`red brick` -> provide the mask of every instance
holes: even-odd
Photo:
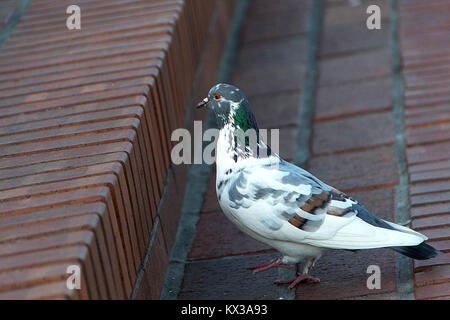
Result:
[[[444,53],[439,56],[429,56],[422,59],[414,60],[410,59],[403,62],[406,69],[422,68],[423,67],[444,65],[449,63],[448,55]],[[430,36],[432,37],[432,34],[429,33],[426,38],[421,39],[422,42],[421,45],[428,45],[433,52],[433,49],[439,48],[437,44],[434,44],[427,41]],[[443,41],[446,36],[440,37]],[[438,37],[436,37],[436,40],[440,38]]]
[[[108,211],[105,204],[101,203],[88,203],[84,204],[68,205],[45,210],[37,210],[24,214],[9,216],[2,216],[1,221],[2,228],[0,230],[20,226],[36,229],[42,223],[49,221],[60,221],[65,218],[83,215],[87,213],[91,214],[96,213],[101,220],[103,228],[97,228],[96,232],[98,241],[105,238],[112,263],[113,275],[119,277],[122,275],[123,286],[127,292],[131,292],[131,286],[123,251],[122,245],[117,247],[117,254],[114,246],[119,238],[114,235],[118,233],[114,230],[115,223],[109,222],[116,217],[108,217]],[[58,238],[65,238],[69,239],[67,234],[59,234],[51,236],[46,236],[46,238],[32,239],[33,241],[27,244],[24,249],[18,249],[20,245],[24,245],[24,241],[15,242],[14,245],[9,244],[1,251],[6,255],[9,251],[17,253],[21,250],[32,251],[44,246],[48,246],[48,240],[50,240],[52,245],[58,245]],[[39,228],[38,234],[44,232],[43,228]],[[119,282],[117,288],[123,287]]]
[[[450,263],[450,253],[446,252],[447,253],[442,253],[437,256],[434,258],[426,260],[414,260],[414,270],[415,272],[419,272],[425,270],[425,269],[437,266],[443,266],[447,265],[447,268]],[[431,246],[434,242],[430,242]]]
[[[286,11],[292,11],[293,9],[301,11],[305,11],[308,9],[307,6],[308,5],[307,1],[301,0],[302,1],[296,0],[275,1],[269,0],[257,0],[252,2],[248,14],[248,19],[250,20],[257,17],[265,15],[278,15],[282,16]]]
[[[180,12],[183,3],[138,3],[118,4],[114,0],[102,5],[98,2],[94,2],[104,10],[87,11],[84,32],[67,33],[53,26],[61,23],[61,17],[52,9],[40,8],[31,15],[26,11],[19,25],[21,32],[13,34],[2,49],[1,74],[9,78],[2,86],[1,126],[9,128],[0,132],[2,148],[1,166],[8,169],[3,178],[1,214],[4,241],[28,239],[14,243],[14,259],[10,255],[1,259],[2,268],[25,268],[54,263],[65,259],[80,261],[84,266],[84,284],[89,285],[89,293],[67,298],[101,298],[113,297],[117,279],[125,279],[125,296],[129,296],[148,241],[148,234],[156,217],[156,202],[160,198],[165,175],[168,165],[168,133],[181,124],[184,105],[190,95],[191,86],[209,21],[213,3],[194,4]],[[46,235],[87,228],[95,231],[94,246],[85,245],[81,255],[61,243],[54,243],[57,248],[33,251],[44,237],[49,241],[57,238]],[[158,248],[160,252],[151,252],[149,270],[150,298],[159,298],[168,258],[168,249],[161,234],[157,234],[153,249]],[[53,295],[54,285],[30,287],[25,295],[18,287],[10,297],[38,297],[36,289],[46,290],[41,297],[66,298],[64,290]],[[79,216],[81,208],[72,206],[101,201],[106,206],[90,215],[100,221],[93,224],[75,223],[87,215]],[[161,157],[153,155],[156,140],[163,149]],[[140,60],[154,63],[146,66],[125,62]],[[108,276],[116,266],[120,262],[121,270],[114,270],[115,282]],[[173,68],[181,70],[181,78],[173,78]],[[125,108],[134,105],[141,105],[134,111]],[[101,156],[101,154],[114,153],[118,157]],[[132,23],[116,23],[130,18]],[[148,12],[156,6],[165,9]],[[154,50],[160,54],[142,54]],[[20,173],[20,165],[29,166]],[[185,48],[183,58],[180,54],[180,48]],[[73,157],[86,157],[76,162]],[[108,160],[113,167],[103,166]],[[113,259],[113,251],[121,257]],[[109,262],[106,250],[112,255]],[[65,7],[54,4],[54,9]],[[75,210],[64,214],[64,209]],[[194,38],[185,37],[194,33]],[[28,79],[22,83],[17,79]]]
[[[60,248],[49,250],[42,250],[38,252],[24,253],[24,254],[6,257],[2,257],[2,272],[12,271],[20,267],[22,269],[49,263],[53,262],[53,263],[61,261],[62,259],[73,262],[77,265],[79,260],[85,261],[90,258],[87,257],[88,253],[88,249],[84,246],[72,246],[74,247]],[[86,261],[86,264],[82,266],[82,276],[85,271],[86,273],[86,278],[89,285],[90,298],[92,299],[98,297],[98,292],[95,287],[96,283],[93,270]]]
[[[448,51],[448,46],[442,46],[442,41],[446,40],[446,26],[439,26],[435,25],[435,28],[428,28],[424,25],[423,29],[418,29],[417,26],[412,26],[410,23],[410,32],[415,32],[414,36],[407,36],[405,32],[403,32],[402,47],[404,52],[408,54],[405,55],[405,66],[409,69],[418,68],[430,65],[437,65],[439,60],[443,65],[447,60],[443,58],[447,55],[444,54]],[[424,51],[424,46],[427,46],[428,50]],[[418,30],[422,31],[419,34]],[[429,17],[432,19],[436,17]],[[437,18],[436,23],[437,25],[438,20]]]
[[[89,145],[95,145],[99,143],[106,143],[122,141],[133,141],[135,132],[135,131],[131,129],[129,130],[115,130],[99,134],[91,134],[87,136],[80,136],[54,140],[49,142],[49,141],[36,142],[33,144],[27,145],[27,149],[25,153],[22,145],[15,145],[3,147],[4,155],[13,156],[18,156],[27,153],[31,154],[37,152],[49,152],[64,149],[68,149],[71,147],[83,147]]]
[[[355,253],[338,250],[326,252],[311,271],[311,275],[320,278],[321,282],[318,284],[302,284],[297,287],[296,292],[296,299],[314,300],[315,299],[335,299],[352,298],[372,294],[389,293],[394,291],[396,287],[396,278],[395,255],[392,250],[384,249],[376,249],[372,250],[360,250]],[[367,287],[367,278],[371,275],[366,272],[369,265],[379,265],[381,272],[381,289],[369,290]]]
[[[448,94],[441,96],[426,97],[422,98],[418,97],[412,98],[406,98],[405,101],[405,107],[407,108],[422,107],[437,106],[445,104],[446,104],[447,106],[450,101],[450,94],[446,93]]]
[[[70,96],[50,101],[46,101],[32,104],[27,106],[27,112],[44,112],[42,111],[50,112],[50,110],[61,108],[61,104],[67,107],[91,103],[103,103],[110,99],[129,97],[129,103],[126,105],[132,105],[136,103],[136,96],[142,96],[143,93],[147,91],[147,87],[143,87],[137,88],[133,87],[125,88],[117,88],[113,90],[110,90],[93,93],[80,94],[76,96]],[[0,112],[2,116],[6,117],[6,116],[10,117],[14,115],[21,114],[20,109],[16,107],[2,108]]]
[[[64,96],[66,91],[72,92],[78,88],[84,92],[98,88],[106,89],[112,86],[116,86],[120,87],[122,82],[125,85],[134,79],[144,79],[149,73],[154,72],[156,73],[155,68],[149,67],[142,67],[138,70],[128,70],[116,72],[110,72],[106,74],[84,76],[86,77],[73,78],[56,82],[52,82],[43,84],[42,83],[33,85],[32,88],[20,86],[21,87],[11,88],[2,94],[2,99],[10,98],[12,102],[15,100],[9,97],[17,97],[14,99],[19,99],[17,96],[27,95],[26,102],[37,101],[42,98],[49,99],[60,96]]]
[[[450,227],[442,226],[440,224],[438,228],[426,229],[425,229],[420,232],[424,234],[431,240],[446,240],[450,239]]]
[[[287,126],[295,126],[298,122],[298,115],[300,108],[300,92],[284,92],[282,93],[251,97],[250,102],[260,129],[279,128]]]
[[[444,180],[442,181],[436,181],[432,182],[422,183],[415,184],[410,186],[410,194],[413,195],[423,193],[442,191],[446,191],[450,190],[450,180]]]
[[[255,299],[259,300],[266,299],[279,299],[278,291],[273,282],[278,278],[276,267],[256,275],[253,275],[251,271],[246,269],[247,266],[256,265],[279,256],[278,254],[263,254],[261,255],[255,255],[232,257],[197,262],[186,265],[184,277],[178,299],[201,299],[210,300],[235,299],[242,300]]]
[[[421,299],[419,300],[426,299],[435,298],[449,296],[450,292],[450,282],[446,282],[441,284],[426,286],[415,288],[415,295],[416,299]]]
[[[382,47],[388,47],[389,33],[390,28],[388,23],[384,22],[380,30],[370,30],[362,26],[361,22],[357,24],[353,22],[347,24],[337,25],[332,28],[325,28],[321,42],[321,56],[341,55],[364,50],[373,50]]]
[[[87,113],[93,110],[90,108],[94,107],[97,112],[109,111],[118,108],[135,105],[135,106],[139,105],[139,100],[143,100],[136,95],[133,99],[122,99],[112,100],[107,103],[101,103],[97,102],[92,104],[87,104],[56,109],[49,111],[41,111],[14,115],[10,117],[6,117],[0,120],[0,125],[4,126],[11,130],[10,121],[14,121],[15,126],[26,128],[31,122],[44,121],[56,118],[79,116],[80,114]],[[135,103],[131,102],[135,99]]]
[[[52,283],[48,283],[36,286],[13,290],[5,292],[0,292],[0,299],[5,300],[18,300],[53,299],[78,299],[82,298],[78,294],[77,290],[69,290],[67,287],[67,283],[65,280]],[[82,281],[81,288],[85,287],[84,283]],[[89,297],[84,297],[85,300]]]
[[[450,199],[450,192],[437,192],[433,193],[425,194],[421,195],[417,195],[411,196],[411,203],[413,206],[416,205],[420,205],[438,202],[441,202],[446,201]]]
[[[433,246],[437,249],[443,252],[449,252],[450,250],[450,240],[443,240],[439,241],[433,241]]]
[[[327,156],[312,157],[309,163],[310,170],[313,174],[326,183],[335,187],[341,190],[350,190],[362,188],[373,188],[380,186],[392,185],[397,183],[397,170],[395,162],[395,155],[392,147],[380,147],[369,150],[359,151]]]
[[[21,143],[34,143],[51,138],[55,139],[67,137],[74,137],[77,135],[81,135],[89,133],[95,133],[105,131],[121,129],[129,127],[136,127],[139,125],[139,121],[134,118],[124,118],[126,119],[112,121],[98,122],[96,126],[92,126],[91,124],[84,124],[75,126],[63,127],[63,126],[56,128],[29,133],[12,134],[5,137],[0,137],[0,145],[4,146],[17,145]]]
[[[30,61],[39,58],[42,60],[51,60],[51,58],[56,57],[58,53],[61,54],[63,47],[67,46],[67,54],[77,54],[97,50],[102,48],[109,49],[130,45],[129,50],[134,51],[137,45],[135,40],[141,40],[144,45],[148,44],[147,40],[153,38],[171,35],[173,28],[169,25],[163,24],[157,25],[150,29],[130,29],[110,34],[108,38],[103,34],[96,36],[97,42],[92,39],[78,39],[71,42],[58,41],[57,43],[48,43],[45,45],[37,45],[30,47],[28,52],[19,50],[13,51],[9,50],[0,53],[0,57],[11,59],[25,59],[22,61]],[[39,37],[43,33],[53,31],[53,35],[58,37],[66,31],[59,29],[55,31],[54,24],[40,30],[30,30],[21,33],[22,41],[35,37]],[[48,50],[50,46],[52,51],[44,55],[46,47]],[[84,42],[84,46],[78,46],[80,42]],[[47,40],[52,39],[49,36]]]
[[[246,42],[271,39],[278,37],[294,36],[305,32],[306,24],[306,11],[307,1],[283,1],[283,4],[276,4],[272,1],[262,1],[258,0],[251,4],[248,12],[249,12],[246,23],[243,28],[242,35],[242,41]],[[264,9],[253,9],[259,7],[267,7]],[[271,7],[276,10],[272,12]]]
[[[450,296],[450,276],[449,272],[450,258],[448,251],[450,247],[450,206],[448,202],[450,195],[448,153],[449,128],[448,124],[449,113],[448,67],[449,69],[448,48],[441,45],[448,42],[446,21],[448,14],[444,9],[449,6],[442,1],[432,1],[426,5],[419,1],[401,2],[400,8],[401,20],[400,37],[406,87],[405,96],[405,106],[406,144],[409,146],[406,151],[409,167],[411,200],[412,226],[430,238],[429,244],[443,252],[432,259],[414,261],[415,273],[415,299],[440,299]]]
[[[450,295],[446,296],[445,296],[430,298],[426,300],[450,300]]]
[[[127,55],[129,61],[121,61],[120,57],[111,58],[94,65],[91,63],[89,70],[89,76],[86,75],[86,68],[81,67],[64,72],[60,72],[45,74],[45,78],[40,74],[32,74],[25,78],[19,78],[17,79],[13,76],[4,81],[0,82],[0,90],[18,88],[33,87],[37,84],[44,84],[59,82],[69,82],[73,79],[84,79],[93,75],[110,73],[149,67],[155,65],[155,60],[162,60],[164,56],[159,52],[149,52],[144,55],[143,53]],[[46,70],[38,70],[44,74]],[[90,62],[92,60],[84,61],[85,64]],[[150,60],[141,60],[147,58]]]
[[[418,107],[412,108],[408,108],[404,110],[405,118],[408,121],[410,117],[413,120],[414,117],[423,116],[431,116],[435,115],[435,119],[439,119],[440,118],[447,113],[449,109],[447,105],[438,105],[436,106]],[[430,122],[432,123],[437,121],[432,118]],[[416,126],[420,126],[420,122],[418,122],[418,125],[415,125]],[[413,122],[410,126],[415,126]]]
[[[129,40],[125,39],[125,46],[115,46],[106,51],[100,51],[105,49],[105,45],[98,48],[94,47],[92,51],[80,52],[74,55],[72,54],[61,55],[53,57],[43,56],[41,62],[27,58],[22,57],[18,55],[16,50],[9,53],[5,47],[2,55],[11,54],[11,58],[15,65],[3,65],[0,73],[4,74],[8,74],[12,73],[14,77],[26,74],[28,75],[33,74],[33,69],[39,69],[42,74],[49,73],[50,70],[61,71],[83,67],[85,65],[84,61],[97,59],[101,57],[106,60],[102,63],[108,62],[109,59],[126,54],[136,54],[148,51],[162,50],[165,46],[168,40],[167,36],[159,34],[155,35],[147,34],[154,41],[148,42],[144,39],[141,46],[128,47],[126,45]],[[106,40],[110,41],[111,36],[107,39],[105,35],[104,39],[100,38],[94,39],[92,43],[81,43],[74,41],[74,43],[66,41],[52,47],[55,51],[64,47],[70,50],[70,46],[76,47],[82,45],[94,45]],[[41,54],[43,53],[31,47],[30,53]],[[123,62],[127,60],[122,57],[116,60]],[[46,50],[52,50],[47,45]],[[25,50],[25,48],[21,48],[17,51]],[[38,44],[36,48],[42,49]],[[82,64],[77,64],[77,62]]]
[[[127,80],[123,80],[115,82],[99,83],[96,84],[70,88],[66,89],[62,89],[57,91],[46,91],[41,93],[33,94],[22,96],[14,96],[16,97],[2,99],[2,107],[11,107],[21,105],[36,104],[41,103],[44,101],[53,101],[70,97],[102,91],[110,90],[114,88],[129,87],[140,85],[146,83],[146,79],[142,77],[134,79]]]
[[[239,230],[221,211],[213,213],[201,214],[196,229],[196,235],[191,247],[189,255],[189,259],[195,260],[217,258],[226,256],[237,255],[259,252],[265,250],[270,250],[271,248],[253,239]]]
[[[344,24],[344,25],[352,23],[356,26],[361,26],[366,27],[365,23],[368,17],[366,10],[368,6],[374,4],[379,6],[381,10],[382,28],[385,27],[383,23],[389,16],[389,3],[385,0],[363,0],[355,5],[353,3],[346,1],[327,2],[324,17],[324,25],[326,29],[335,27]]]
[[[441,131],[448,131],[450,128],[450,124],[448,123],[440,123],[442,124],[435,125],[431,124],[429,125],[417,126],[409,127],[405,130],[405,134],[408,136],[412,136],[424,134],[429,134]]]
[[[422,272],[415,273],[415,281],[416,287],[420,287],[430,285],[446,282],[450,282],[450,266],[439,267],[431,268],[427,269]]]
[[[84,3],[83,7],[85,11],[83,24],[86,29],[92,29],[96,27],[104,27],[112,21],[125,22],[122,20],[135,19],[144,14],[153,16],[159,12],[163,12],[168,10],[173,11],[173,9],[179,7],[181,4],[168,3],[136,3],[130,3],[124,8],[118,7],[112,3],[109,3],[109,6],[93,8],[86,8]],[[52,30],[51,27],[56,23],[61,22],[61,18],[54,12],[65,8],[59,6],[38,16],[30,15],[28,11],[20,25],[21,32],[16,32],[14,35],[14,39],[21,39],[27,36],[32,32],[38,30],[47,35],[52,35],[61,33],[61,30]],[[41,19],[46,16],[47,20]],[[27,33],[23,32],[25,31],[30,31]]]
[[[413,83],[418,85],[422,85],[427,84],[427,81],[440,77],[448,75],[448,71],[450,68],[450,66],[446,65],[434,66],[429,66],[413,69],[404,69],[404,74],[405,78],[408,83]]]
[[[328,87],[325,89],[319,89],[316,100],[315,115],[315,120],[321,120],[352,115],[361,114],[380,111],[384,111],[391,108],[391,95],[385,93],[391,91],[391,82],[390,77],[384,77],[369,81],[354,82],[337,86]]]
[[[126,23],[118,24],[113,22],[109,24],[101,25],[95,28],[85,29],[82,33],[76,32],[56,34],[47,38],[45,35],[36,35],[30,38],[24,37],[16,40],[12,38],[9,40],[7,45],[3,47],[3,52],[8,53],[26,50],[44,46],[49,50],[62,45],[87,44],[91,42],[95,42],[104,41],[108,39],[106,35],[117,33],[124,33],[130,30],[148,28],[150,29],[163,25],[169,26],[175,22],[176,15],[175,12],[163,15],[153,16],[151,20],[146,16],[130,20]],[[55,22],[53,25],[57,25]]]
[[[182,165],[173,166],[173,176],[169,175],[166,184],[165,194],[163,198],[159,203],[159,210],[158,214],[160,218],[164,239],[169,253],[170,253],[174,243],[175,243],[179,220],[181,215],[182,207],[184,198],[187,175],[187,171],[186,166]]]
[[[302,86],[305,68],[303,64],[282,63],[275,61],[266,65],[262,69],[260,65],[258,68],[241,68],[238,73],[234,73],[232,79],[232,83],[239,87],[246,95],[249,100],[254,96],[271,95],[286,91],[299,91]]]
[[[442,82],[432,83],[435,85],[432,85],[424,87],[417,87],[413,89],[406,90],[404,94],[405,98],[429,98],[435,96],[444,96],[448,94],[450,88],[450,84],[445,81],[440,81]]]
[[[272,63],[275,61],[294,64],[303,63],[304,55],[301,54],[295,55],[291,53],[298,52],[300,53],[305,51],[305,37],[292,37],[286,38],[284,37],[279,39],[273,39],[266,41],[260,41],[244,44],[239,51],[237,58],[235,69],[241,71],[247,68],[261,68],[261,67]]]
[[[444,168],[446,169],[436,170],[432,170],[424,171],[413,173],[410,174],[410,179],[413,183],[430,181],[439,180],[445,180],[450,179],[450,168]],[[431,168],[431,165],[427,168]]]
[[[90,244],[85,239],[89,239],[86,235],[87,230],[76,230],[83,228],[83,223],[95,222],[94,212],[101,212],[97,214],[100,219],[101,225],[93,226],[99,248],[98,250],[102,257],[106,277],[114,276],[114,282],[108,278],[108,285],[115,284],[116,292],[112,291],[115,299],[124,297],[121,275],[119,265],[123,262],[117,260],[117,256],[115,252],[113,236],[108,220],[107,216],[100,214],[105,211],[105,206],[99,203],[93,204],[67,206],[66,207],[34,212],[32,214],[4,217],[0,218],[3,241],[9,236],[8,242],[0,244],[0,248],[3,255],[18,254],[22,252],[36,251],[56,246],[67,246],[74,243],[82,243]],[[91,220],[87,219],[81,220],[79,219],[90,217]],[[128,276],[126,271],[123,276]],[[21,237],[26,237],[20,241]],[[107,250],[104,246],[108,246]],[[76,217],[70,220],[71,217]]]
[[[406,141],[407,145],[413,145],[431,143],[446,141],[450,140],[450,131],[444,131],[444,129],[440,129],[442,130],[437,130],[434,132],[430,132],[418,135],[409,135],[406,137]]]
[[[100,111],[88,113],[75,114],[68,117],[61,118],[40,120],[24,124],[17,124],[13,126],[4,127],[0,128],[0,136],[14,136],[16,134],[24,134],[28,132],[31,132],[63,128],[70,132],[70,128],[66,127],[73,127],[76,125],[83,125],[87,127],[91,126],[94,130],[97,124],[101,126],[101,122],[115,120],[113,119],[135,118],[142,117],[143,109],[137,106],[133,107],[127,107],[123,106],[123,107],[105,111]]]
[[[426,81],[420,81],[419,79],[415,79],[412,74],[406,80],[406,84],[405,86],[407,90],[406,92],[415,92],[418,90],[425,90],[431,88],[439,88],[443,87],[447,88],[450,84],[450,80],[446,77],[443,75],[439,75],[435,77],[432,76],[425,80],[428,80]]]
[[[42,164],[40,165],[45,167],[45,163],[63,161],[69,161],[74,158],[72,149],[67,149],[39,154],[24,155],[10,158],[0,158],[0,167],[2,170],[2,177],[4,173],[6,178],[7,176],[3,169],[13,169],[20,170],[19,167],[25,167]],[[98,154],[104,157],[108,150],[112,153],[126,153],[131,151],[131,143],[127,142],[117,142],[109,144],[107,143],[95,146],[76,148],[76,158],[89,157],[94,156]],[[75,163],[66,162],[68,167],[76,167]],[[49,166],[49,171],[51,171],[51,166]],[[85,159],[80,162],[84,163]]]
[[[450,213],[450,203],[435,203],[437,204],[426,205],[414,207],[411,208],[411,216],[414,217],[420,217],[430,215],[449,213]]]
[[[160,294],[164,284],[165,278],[165,274],[167,269],[169,257],[167,253],[164,241],[162,229],[159,225],[154,236],[154,239],[146,263],[143,267],[142,276],[137,284],[135,284],[137,290],[135,296],[136,299],[150,299],[154,300],[160,298]]]
[[[0,175],[1,179],[5,179],[17,177],[25,176],[37,173],[43,173],[61,170],[66,169],[73,169],[86,166],[100,164],[98,163],[113,162],[117,161],[120,162],[125,162],[127,158],[126,152],[115,152],[108,154],[102,154],[80,158],[65,159],[57,161],[41,163],[31,163],[27,166],[8,168],[2,168],[2,171]]]
[[[408,166],[408,171],[411,173],[421,172],[433,170],[443,169],[448,168],[450,169],[450,160],[442,160],[444,161],[439,161],[435,162],[412,165]]]
[[[32,286],[37,284],[44,283],[50,283],[60,281],[64,281],[68,276],[67,272],[68,263],[62,263],[60,264],[52,265],[48,266],[35,268],[27,270],[17,270],[10,272],[0,274],[0,292],[9,290],[20,289]],[[86,288],[81,287],[81,290],[87,291]],[[87,292],[85,293],[87,297]]]
[[[379,294],[364,296],[360,296],[352,299],[361,300],[401,300],[401,296],[396,293],[392,292],[394,293],[383,294]]]
[[[327,86],[340,85],[347,82],[360,81],[372,79],[379,77],[387,76],[391,74],[390,64],[390,56],[389,51],[385,49],[381,49],[340,57],[324,59],[320,62],[319,86]],[[350,68],[352,70],[357,70],[354,72],[349,72]]]
[[[443,143],[438,143],[430,145],[410,147],[406,149],[406,152],[408,164],[414,164],[433,161],[439,161],[448,159],[448,155],[450,148],[450,142],[441,142]]]
[[[389,144],[394,142],[394,125],[391,113],[385,112],[344,118],[328,121],[315,123],[313,132],[312,145],[313,154],[323,154],[369,148],[379,145]]]
[[[441,227],[450,226],[450,215],[438,215],[436,216],[426,217],[418,219],[413,219],[412,224],[412,225],[415,230],[419,230],[429,228],[437,228]]]
[[[4,81],[0,84],[0,88],[4,88],[15,87],[21,84],[26,85],[30,85],[34,83],[47,82],[54,81],[58,79],[65,79],[73,77],[76,78],[86,74],[87,69],[94,74],[95,74],[102,70],[106,72],[109,70],[114,70],[126,68],[131,63],[136,63],[143,60],[147,57],[153,60],[156,56],[162,59],[161,55],[150,52],[142,52],[141,50],[133,49],[137,52],[127,52],[126,56],[128,60],[125,59],[123,53],[120,55],[116,55],[106,56],[100,61],[93,59],[76,62],[46,66],[41,68],[38,64],[35,68],[15,72],[9,76],[8,80]]]
[[[93,268],[97,282],[96,286],[102,299],[108,298],[113,299],[118,297],[115,291],[114,282],[109,264],[106,268],[101,266],[109,261],[102,261],[97,250],[106,250],[103,243],[98,248],[95,242],[93,232],[85,232],[81,239],[74,239],[74,234],[69,232],[79,229],[89,229],[96,230],[98,225],[98,218],[94,215],[84,215],[84,216],[65,219],[64,221],[51,221],[38,225],[40,226],[33,225],[32,228],[23,227],[2,231],[2,237],[1,242],[12,242],[12,246],[16,246],[13,256],[18,256],[20,261],[20,254],[25,254],[29,252],[53,249],[59,247],[66,248],[84,243],[91,253]],[[70,233],[60,242],[56,246],[51,242],[52,238],[42,239],[45,234],[52,234],[66,232]],[[42,238],[38,240],[44,240],[47,244],[42,248],[33,248],[33,245],[28,244],[38,237]],[[16,269],[24,269],[26,266],[17,266]],[[90,283],[90,287],[96,284]],[[33,232],[29,231],[34,228]],[[19,245],[16,244],[18,240]]]

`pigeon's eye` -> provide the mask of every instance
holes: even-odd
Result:
[[[221,98],[220,94],[216,93],[213,95],[213,96],[215,100],[219,100]]]

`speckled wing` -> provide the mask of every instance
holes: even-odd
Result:
[[[280,229],[284,223],[288,223],[303,232],[312,232],[318,230],[322,224],[326,215],[331,214],[343,216],[349,213],[346,209],[354,203],[349,199],[337,195],[334,189],[322,182],[306,171],[282,160],[278,164],[248,166],[235,173],[232,179],[219,182],[218,195],[222,198],[222,192],[226,192],[229,207],[241,212],[258,211],[252,218],[257,219],[263,226],[272,231]],[[222,185],[229,185],[222,190]]]
[[[424,241],[414,232],[409,235],[398,236],[400,230],[395,226],[375,217],[357,202],[343,193],[325,184],[306,171],[282,160],[277,166],[262,165],[248,166],[237,172],[227,188],[229,206],[235,210],[244,225],[261,236],[270,239],[310,244],[319,247],[349,249],[371,248],[398,245],[419,244],[418,240]]]

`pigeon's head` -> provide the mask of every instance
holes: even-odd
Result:
[[[256,121],[246,97],[240,89],[232,85],[221,83],[212,87],[209,92],[207,97],[202,100],[197,106],[197,108],[209,108],[214,111],[219,129],[223,128],[227,124],[231,124],[245,131],[250,128],[257,129]]]

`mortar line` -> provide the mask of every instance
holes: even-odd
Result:
[[[21,0],[20,4],[15,8],[12,14],[9,18],[4,28],[0,34],[0,49],[3,46],[10,36],[15,27],[19,22],[24,12],[30,1],[31,0]]]
[[[394,122],[395,136],[394,146],[398,171],[398,184],[396,188],[396,222],[407,227],[410,221],[409,180],[407,170],[404,118],[404,81],[402,75],[402,67],[401,54],[399,44],[399,27],[398,4],[397,0],[390,0],[390,39],[389,39],[391,55],[392,87],[392,100],[393,106],[392,110]],[[396,276],[397,292],[400,298],[409,300],[414,299],[413,263],[412,259],[397,253],[397,278]]]
[[[322,0],[310,0],[308,12],[306,31],[306,48],[305,59],[306,69],[304,77],[304,83],[301,92],[301,97],[299,114],[297,124],[296,148],[293,162],[298,166],[305,167],[311,155],[310,148],[310,142],[312,134],[312,129],[314,109],[316,96],[318,77],[318,60],[322,28],[323,12],[324,8]]]
[[[300,97],[299,114],[297,122],[296,145],[293,162],[298,166],[305,167],[311,155],[310,147],[310,143],[312,132],[313,118],[318,76],[318,61],[322,28],[323,8],[323,0],[310,0],[308,6],[306,24],[306,41],[305,60],[306,70],[304,76],[304,82],[301,91]],[[285,286],[278,286],[279,299],[288,300],[295,300],[296,290],[292,290]],[[296,269],[290,269],[278,268],[279,279],[292,278],[296,276]]]
[[[196,226],[203,203],[208,182],[212,169],[210,165],[204,164],[193,165],[188,168],[188,175],[183,205],[175,242],[170,257],[163,289],[161,293],[161,299],[173,300],[178,298],[184,276],[185,265],[189,263],[187,256],[189,252],[196,233]],[[235,9],[228,33],[227,39],[218,69],[216,82],[225,82],[229,81],[232,68],[235,64],[237,49],[239,44],[240,32],[246,16],[250,0],[241,0],[237,5]],[[215,127],[215,120],[212,112],[208,112],[204,126],[204,130]],[[191,102],[188,108],[192,108],[193,104]]]

